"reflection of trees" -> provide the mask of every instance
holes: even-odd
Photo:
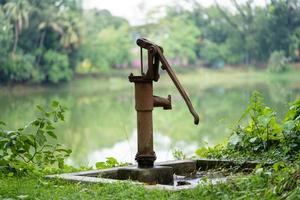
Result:
[[[126,139],[126,135],[130,135],[135,126],[134,107],[132,100],[132,94],[127,90],[122,91],[118,90],[102,88],[101,83],[97,82],[100,86],[92,87],[88,84],[75,89],[69,86],[64,86],[56,88],[44,88],[40,91],[36,91],[32,90],[25,92],[18,91],[18,88],[11,90],[7,90],[0,95],[0,109],[1,111],[0,120],[5,121],[10,129],[17,128],[22,126],[36,117],[36,113],[35,105],[48,106],[54,99],[59,101],[69,109],[66,114],[66,122],[60,125],[57,129],[59,140],[73,150],[72,158],[77,164],[85,160],[87,154],[93,150],[110,146],[119,141]],[[90,81],[91,86],[97,83]],[[23,91],[29,88],[22,88]]]
[[[295,100],[295,95],[296,89],[291,87],[291,85],[292,83],[286,80],[278,80],[274,81],[271,81],[268,86],[269,88],[270,97],[274,103],[278,103],[278,104],[282,103],[282,98],[286,99],[286,102],[283,103],[285,103],[290,102]]]
[[[266,104],[271,107],[277,112],[279,116],[283,116],[287,108],[287,103],[293,101],[297,94],[291,89],[289,84],[285,82],[277,82],[277,84],[256,84],[244,86],[240,85],[225,89],[221,87],[208,88],[197,97],[201,100],[199,106],[203,116],[202,123],[198,130],[197,140],[202,141],[204,137],[211,143],[217,144],[223,142],[226,137],[231,133],[231,126],[238,120],[248,104],[251,93],[255,90],[260,91],[264,96]]]
[[[75,96],[76,102],[71,108],[70,123],[65,124],[64,131],[65,129],[64,139],[65,143],[69,143],[73,150],[76,157],[75,159],[82,160],[86,157],[87,153],[93,150],[105,147],[109,147],[119,141],[126,139],[127,135],[130,135],[135,123],[135,118],[133,115],[134,112],[131,98],[127,98],[129,93],[120,95],[119,91],[115,93],[107,93],[104,95],[101,93],[97,95],[89,95],[85,96],[83,95]],[[120,99],[121,96],[125,97]]]
[[[116,80],[109,86],[106,80],[100,80],[92,79],[81,82],[76,81],[72,84],[59,87],[39,88],[35,88],[25,91],[29,88],[5,89],[1,88],[0,99],[0,109],[1,111],[0,120],[7,122],[9,128],[16,128],[22,126],[27,122],[35,118],[36,111],[34,107],[38,104],[43,106],[50,105],[51,101],[55,99],[68,106],[69,110],[66,114],[66,122],[60,125],[57,130],[61,143],[62,143],[73,149],[72,159],[77,163],[82,163],[86,161],[88,153],[98,149],[109,147],[118,142],[123,141],[130,137],[133,131],[136,127],[136,119],[134,107],[132,88],[128,86],[124,87],[124,82]],[[193,119],[178,92],[173,85],[159,85],[155,90],[156,95],[164,96],[167,94],[172,94],[172,102],[173,108],[170,112],[157,108],[153,111],[154,127],[154,132],[167,136],[172,140],[172,145],[180,141],[190,144],[198,143],[199,146],[205,145],[203,141],[207,141],[210,145],[220,143],[231,133],[230,128],[233,124],[239,118],[249,102],[249,97],[254,90],[258,90],[263,94],[266,104],[273,108],[281,117],[286,110],[286,103],[294,100],[299,92],[299,86],[292,89],[292,83],[288,82],[277,81],[275,82],[257,83],[241,85],[234,84],[229,87],[215,86],[208,88],[200,88],[199,84],[191,84],[185,89],[190,92],[191,99],[200,115],[201,120],[199,126],[193,126]]]

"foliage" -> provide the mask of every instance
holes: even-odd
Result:
[[[34,57],[28,54],[23,55],[18,53],[19,54],[14,54],[8,55],[8,58],[5,64],[6,64],[6,66],[3,70],[3,74],[10,80],[12,81],[21,82],[25,81],[30,80],[32,71],[34,66],[33,67],[34,61]]]
[[[201,148],[196,151],[197,155],[203,157],[232,159],[240,161],[251,160],[258,160],[262,163],[267,162],[268,164],[264,166],[260,164],[256,167],[255,173],[250,175],[248,178],[244,178],[240,181],[233,183],[238,186],[244,189],[245,197],[249,197],[251,192],[251,188],[259,188],[265,198],[272,198],[279,197],[282,199],[297,199],[299,196],[299,188],[300,156],[299,152],[300,146],[300,100],[291,103],[289,109],[281,122],[279,123],[275,112],[264,104],[261,93],[255,92],[252,95],[249,106],[238,121],[234,132],[227,143],[223,145],[218,145],[212,148]]]
[[[3,24],[3,31],[0,32],[0,40],[1,46],[0,55],[1,75],[0,80],[4,81],[23,82],[28,81],[49,83],[56,83],[63,81],[70,80],[72,72],[76,65],[77,60],[76,55],[78,51],[80,41],[79,36],[79,21],[78,17],[79,13],[78,0],[65,1],[57,2],[56,0],[50,1],[22,0],[0,1],[0,8],[1,28]],[[58,56],[58,60],[50,70],[46,69],[49,65],[53,63],[53,56]],[[7,55],[9,50],[13,56]],[[22,52],[27,52],[22,56]],[[22,66],[23,62],[27,66]],[[23,76],[24,71],[26,72]]]
[[[71,79],[72,75],[72,71],[69,67],[69,63],[68,56],[51,50],[49,50],[44,54],[43,59],[43,66],[46,76],[46,80],[53,83],[57,83],[61,81],[67,81]]]
[[[289,67],[287,62],[287,58],[285,56],[283,51],[274,51],[271,55],[268,62],[268,70],[271,72],[280,73],[285,71],[288,70]]]
[[[17,54],[11,54],[7,56],[9,58],[6,60],[6,64],[5,68],[2,69],[4,77],[8,80],[19,82],[21,82],[29,80],[31,78],[33,69],[34,67],[34,57],[29,54],[25,54],[25,55],[19,53]]]
[[[249,106],[243,114],[227,144],[223,145],[219,145],[214,148],[204,149],[199,149],[195,152],[200,156],[204,156],[222,158],[234,158],[268,160],[274,161],[287,160],[293,160],[297,159],[300,146],[300,101],[298,100],[290,104],[289,110],[286,114],[285,118],[279,123],[275,112],[264,104],[261,93],[255,92],[252,95]],[[242,120],[246,121],[245,127],[241,124]]]
[[[97,162],[95,165],[97,169],[102,169],[116,167],[122,166],[126,166],[130,163],[121,163],[117,161],[114,157],[107,157],[105,162]]]
[[[165,49],[166,55],[172,59],[175,59],[174,62],[184,66],[190,63],[195,63],[197,56],[195,50],[196,45],[198,41],[198,37],[200,36],[200,31],[194,24],[183,17],[175,17],[170,20],[163,21],[161,25],[161,30],[165,31],[159,34],[166,36],[162,39],[161,44]]]
[[[6,173],[13,174],[11,173],[29,172],[33,170],[40,170],[50,165],[57,163],[59,168],[64,168],[64,159],[70,155],[71,150],[65,148],[58,144],[53,144],[49,138],[50,137],[55,140],[57,136],[54,131],[55,129],[55,124],[60,121],[64,121],[64,115],[66,108],[60,105],[57,101],[52,101],[52,110],[48,111],[44,110],[41,106],[37,106],[40,113],[40,116],[23,127],[13,131],[5,130],[5,123],[0,121],[0,171]]]
[[[148,38],[153,41],[160,45],[164,48],[165,54],[172,63],[177,66],[187,66],[196,62],[197,58],[196,46],[198,42],[201,32],[192,21],[189,21],[185,15],[180,15],[176,16],[168,16],[160,20],[154,27],[148,26],[138,28],[138,32],[144,37]]]
[[[0,178],[0,198],[9,198],[20,199],[21,197],[29,199],[35,198],[44,199],[99,199],[99,196],[104,199],[153,199],[221,199],[283,199],[298,199],[300,193],[299,188],[299,163],[295,163],[294,166],[286,165],[283,169],[280,165],[277,169],[266,169],[258,167],[253,174],[246,176],[238,176],[233,180],[229,180],[225,183],[221,183],[213,185],[207,182],[189,190],[182,190],[177,192],[164,190],[149,190],[140,185],[134,185],[130,183],[96,184],[75,183],[58,180],[46,180],[42,177],[27,176],[23,177],[10,177]]]
[[[137,50],[133,40],[139,37],[146,37],[164,47],[166,55],[175,66],[187,66],[202,63],[206,66],[219,68],[226,64],[238,65],[243,64],[261,66],[274,58],[277,66],[269,64],[271,70],[280,71],[287,66],[284,60],[274,52],[281,52],[291,62],[300,61],[300,5],[297,0],[277,0],[267,1],[266,6],[257,6],[255,1],[249,0],[244,1],[230,0],[231,6],[224,7],[216,3],[206,8],[198,1],[186,1],[183,7],[179,2],[163,8],[149,11],[145,24],[138,26],[131,26],[126,19],[112,15],[108,10],[86,10],[82,8],[81,0],[60,1],[56,0],[43,1],[33,0],[2,0],[0,4],[0,24],[4,29],[0,31],[0,63],[1,81],[10,81],[19,82],[30,81],[40,83],[57,83],[70,80],[72,72],[100,72],[107,71],[113,68],[122,68],[129,67],[131,63],[135,64],[137,60],[133,58],[132,52],[137,55]],[[8,71],[14,61],[19,62],[9,58],[8,53],[20,55],[25,54],[34,58],[33,67],[28,69],[30,76],[18,79],[2,71]],[[58,75],[51,73],[51,77],[42,60],[49,52],[54,52],[68,57],[68,64],[64,63],[63,67],[55,67],[52,71]],[[62,73],[56,72],[62,69]],[[161,10],[165,11],[163,16]]]
[[[31,10],[31,7],[28,1],[24,0],[12,0],[8,2],[3,6],[3,7],[7,14],[10,18],[12,22],[13,22],[15,27],[14,28],[15,33],[14,37],[13,54],[14,52],[15,54],[19,39],[19,36],[23,29],[28,26],[29,22],[29,14]]]
[[[125,25],[120,27],[116,28],[112,26],[107,27],[103,29],[99,32],[90,35],[86,39],[83,44],[82,52],[82,56],[85,60],[85,62],[91,62],[92,68],[97,69],[101,71],[108,71],[112,67],[127,67],[131,60],[131,55],[130,50],[132,47],[133,42],[130,35],[130,31],[129,26]],[[84,65],[80,66],[84,68]]]
[[[209,41],[205,41],[204,43],[204,47],[202,48],[206,49],[201,53],[201,56],[204,61],[207,65],[212,66],[216,65],[223,60],[222,52],[220,51],[220,47],[216,43]]]
[[[300,61],[299,57],[300,53],[300,27],[296,28],[292,36],[291,37],[292,46],[291,44],[290,47],[289,51],[291,52],[291,56],[293,60],[298,61]]]
[[[173,157],[178,160],[182,160],[187,159],[187,156],[180,150],[175,149],[172,154],[173,154]]]
[[[299,3],[295,0],[290,1],[286,0],[277,0],[271,1],[264,7],[256,6],[254,1],[249,0],[241,2],[232,0],[230,8],[222,6],[218,4],[205,8],[194,0],[191,7],[195,8],[189,14],[191,20],[195,21],[198,28],[201,28],[203,35],[202,39],[205,41],[211,41],[217,44],[227,55],[223,57],[227,63],[240,64],[255,64],[267,61],[273,51],[284,51],[284,54],[296,61],[299,57],[298,35],[297,30],[300,25],[300,17],[299,13],[300,7]],[[208,49],[201,45],[198,48],[200,52],[204,52]]]
[[[12,26],[10,23],[8,18],[2,8],[0,7],[0,45],[1,46],[0,51],[0,56],[1,54],[0,61],[0,68],[3,67],[3,64],[5,61],[6,56],[8,56],[9,49],[11,44],[12,36]]]

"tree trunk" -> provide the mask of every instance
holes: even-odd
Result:
[[[297,52],[298,50],[297,55],[297,61],[300,61],[300,43],[298,46],[298,49]]]
[[[18,22],[16,22],[15,27],[15,38],[13,48],[13,53],[14,55],[16,51],[19,38],[19,29]]]
[[[44,43],[45,36],[46,32],[44,30],[41,35],[40,41],[39,48],[42,48]]]
[[[40,50],[44,45],[44,40],[46,35],[46,31],[43,31],[40,38],[39,46]],[[39,66],[41,59],[41,57],[42,53],[39,53],[37,57],[36,62]]]

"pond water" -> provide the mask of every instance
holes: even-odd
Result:
[[[5,121],[10,129],[20,127],[35,118],[37,112],[35,105],[45,106],[50,104],[52,100],[58,100],[69,109],[66,115],[66,122],[59,125],[57,129],[60,143],[64,144],[73,150],[72,156],[68,159],[68,163],[75,166],[84,165],[92,166],[98,161],[104,161],[106,157],[112,156],[123,162],[133,162],[136,151],[136,114],[134,108],[133,84],[128,82],[127,75],[92,78],[81,78],[64,85],[47,87],[35,86],[0,86],[0,120]],[[246,108],[251,93],[255,90],[260,91],[265,98],[267,104],[276,110],[281,117],[288,107],[287,102],[291,102],[300,97],[300,73],[296,72],[281,76],[270,76],[260,73],[253,73],[209,72],[199,71],[192,73],[179,74],[179,78],[188,92],[194,105],[200,116],[200,126],[193,125],[193,119],[175,87],[167,77],[163,75],[159,84],[155,84],[155,94],[165,97],[171,93],[173,110],[166,111],[156,107],[153,113],[154,117],[154,146],[159,161],[173,159],[172,152],[176,149],[181,150],[188,155],[192,155],[197,148],[205,146],[211,146],[223,142],[230,135],[232,126]]]

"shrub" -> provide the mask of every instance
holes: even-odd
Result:
[[[207,65],[210,66],[214,67],[219,68],[220,64],[223,63],[223,59],[221,53],[220,48],[216,43],[209,41],[205,41],[203,51],[202,49],[201,55]],[[222,66],[222,64],[221,64],[221,68]]]
[[[238,122],[238,124],[228,142],[223,146],[217,146],[216,148],[208,149],[198,149],[196,153],[200,156],[210,157],[225,158],[259,159],[276,161],[281,160],[296,160],[300,149],[300,99],[290,104],[290,107],[284,119],[279,123],[274,111],[263,103],[263,99],[260,93],[254,92],[251,98],[250,104]]]
[[[71,69],[70,69],[68,56],[64,54],[51,50],[48,50],[43,56],[43,66],[46,73],[46,81],[50,82],[51,83],[56,83],[64,81],[67,81],[71,79],[73,73]]]
[[[54,144],[48,140],[50,136],[54,140],[58,138],[54,132],[55,129],[54,124],[60,121],[64,121],[64,113],[66,109],[57,102],[55,100],[52,104],[52,110],[46,112],[41,106],[37,106],[40,112],[40,116],[23,127],[12,131],[5,130],[5,123],[0,121],[0,172],[9,173],[7,174],[41,170],[47,166],[51,166],[57,162],[59,168],[63,168],[64,164],[64,159],[70,155],[71,150],[63,148],[60,144]]]
[[[31,80],[30,79],[32,75],[32,71],[34,67],[34,57],[28,54],[22,55],[24,54],[13,54],[9,55],[7,60],[2,67],[2,70],[4,75],[4,79],[6,80],[10,80],[18,82],[22,82],[24,81]]]
[[[277,73],[287,71],[289,67],[287,60],[287,59],[284,54],[284,51],[274,51],[271,55],[269,59],[267,67],[270,72],[275,72]]]

